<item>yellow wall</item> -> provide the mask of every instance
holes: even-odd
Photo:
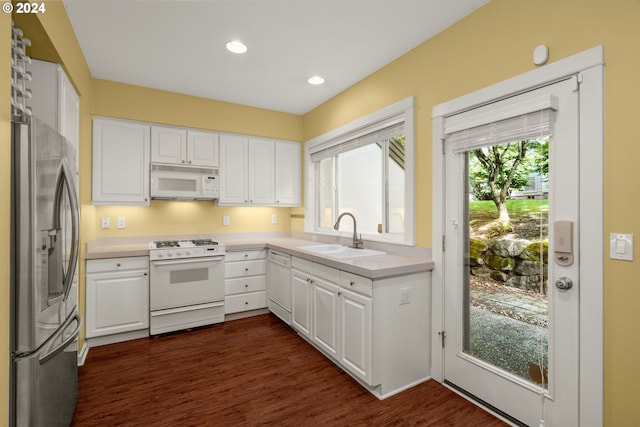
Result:
[[[635,172],[640,154],[640,146],[634,124],[639,116],[640,83],[637,77],[640,69],[640,0],[601,1],[531,1],[495,0],[468,17],[304,116],[305,141],[411,95],[416,96],[416,154],[418,191],[416,195],[417,245],[432,246],[431,223],[431,158],[432,140],[431,115],[433,106],[533,69],[532,52],[538,44],[547,44],[552,62],[601,44],[605,46],[605,232],[635,233],[637,242],[640,237],[640,189]],[[637,410],[638,395],[637,388],[640,378],[637,355],[640,350],[640,311],[636,308],[640,297],[640,254],[636,251],[636,261],[630,263],[605,259],[605,426],[640,426],[640,414]]]
[[[2,220],[0,224],[0,425],[8,419],[9,337],[9,308],[10,244],[9,240],[10,232],[10,206],[7,202],[10,197],[10,186],[11,132],[10,128],[11,118],[10,98],[11,94],[10,89],[11,70],[10,55],[3,52],[11,52],[11,16],[6,14],[0,14],[0,49],[3,53],[0,57],[0,98],[5,100],[0,105],[0,200],[6,201],[0,205],[0,216]]]
[[[128,233],[155,234],[166,230],[189,233],[201,224],[215,233],[220,232],[222,211],[232,217],[231,231],[254,229],[265,232],[273,228],[264,218],[270,218],[272,208],[216,208],[201,202],[185,205],[154,201],[150,208],[95,207],[90,205],[90,116],[94,114],[298,140],[307,140],[406,97],[416,96],[416,150],[417,174],[416,216],[417,244],[431,247],[431,109],[435,105],[533,69],[532,50],[539,44],[549,45],[550,63],[603,43],[605,49],[605,232],[627,232],[640,236],[637,214],[640,208],[640,189],[633,173],[640,149],[630,125],[638,120],[640,52],[637,46],[640,39],[640,2],[636,0],[591,1],[555,0],[520,1],[514,0],[493,0],[491,3],[304,116],[298,117],[96,80],[92,83],[62,7],[51,2],[46,16],[37,17],[82,97],[81,138],[81,192],[84,241],[93,236],[113,236]],[[635,306],[640,299],[640,260],[628,263],[605,260],[605,426],[640,426],[640,417],[635,408],[637,401],[636,383],[640,380],[640,371],[635,360],[640,349],[640,313]],[[99,216],[124,216],[128,219],[128,229],[104,232],[98,228]],[[7,244],[0,251],[0,274],[8,277]],[[8,135],[6,110],[0,109],[0,133],[3,142]],[[1,181],[0,198],[8,191],[6,168],[0,168],[6,176]],[[5,208],[3,224],[0,233],[8,234],[8,213]],[[288,223],[293,230],[302,229],[302,221],[296,218]],[[0,20],[0,28],[7,34],[10,25],[4,15]],[[1,327],[0,340],[5,347],[8,327]],[[0,59],[1,74],[5,72],[8,61],[4,54]],[[182,226],[175,226],[175,215],[185,218]],[[7,325],[5,311],[1,309],[0,325]],[[0,279],[0,296],[8,293],[7,288]],[[6,402],[6,387],[0,390],[0,401]],[[0,364],[7,366],[5,350],[0,356]],[[280,218],[286,216],[287,209],[277,209]],[[0,408],[0,418],[6,410],[4,403]],[[295,214],[302,214],[302,209],[292,209]]]
[[[103,116],[203,129],[262,136],[287,140],[302,140],[302,120],[300,116],[135,86],[103,80],[93,79],[92,115]],[[290,208],[246,207],[217,207],[211,201],[183,202],[151,201],[150,207],[106,207],[90,205],[91,197],[91,175],[89,171],[80,178],[84,184],[81,198],[83,217],[83,234],[86,241],[99,237],[138,235],[184,234],[205,233],[221,233],[251,231],[267,232],[290,231]],[[115,226],[108,230],[100,229],[101,217],[110,217],[114,226],[117,216],[127,216],[127,228],[118,230]],[[222,226],[222,215],[230,216],[230,226]],[[271,214],[278,215],[278,224],[271,224]],[[90,165],[91,159],[90,154],[82,158],[83,162]]]

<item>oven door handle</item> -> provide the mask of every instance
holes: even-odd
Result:
[[[153,317],[182,313],[204,309],[219,307],[224,306],[224,301],[210,303],[204,304],[200,304],[191,306],[163,309],[149,312],[152,317]]]
[[[171,265],[187,264],[208,262],[212,261],[212,262],[224,260],[224,256],[216,256],[212,257],[204,257],[188,259],[173,260],[161,261],[155,260],[150,262],[154,265],[160,266]]]

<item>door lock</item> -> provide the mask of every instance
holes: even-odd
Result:
[[[567,277],[562,277],[558,279],[557,279],[555,283],[556,288],[560,290],[565,291],[570,289],[573,287],[573,283],[571,279]]]

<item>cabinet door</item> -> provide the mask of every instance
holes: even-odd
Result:
[[[274,141],[263,139],[249,139],[249,168],[248,172],[249,182],[249,204],[274,205],[274,180],[275,166]]]
[[[211,132],[187,131],[187,163],[191,165],[214,167],[219,167],[219,134]]]
[[[87,274],[86,279],[86,334],[88,338],[145,329],[149,327],[149,285],[147,271],[139,270],[130,271]]]
[[[340,288],[337,286],[323,280],[313,279],[313,305],[312,340],[331,357],[337,358],[339,342],[338,336],[339,304]]]
[[[156,162],[174,164],[186,164],[187,158],[186,130],[177,128],[156,126],[152,126],[151,131],[151,161]]]
[[[149,164],[150,126],[132,122],[106,119],[95,119],[93,123],[93,167],[92,198],[93,204],[112,205],[149,205]]]
[[[241,205],[248,203],[247,171],[248,137],[239,135],[220,135],[220,194],[219,203]]]
[[[366,297],[343,289],[339,300],[340,312],[340,362],[342,366],[353,374],[370,385],[372,378],[372,335],[371,298]]]
[[[299,333],[308,338],[310,338],[311,318],[311,282],[305,274],[294,270],[292,273],[292,325]]]
[[[275,141],[275,205],[299,206],[301,201],[301,148],[299,143],[295,142]]]

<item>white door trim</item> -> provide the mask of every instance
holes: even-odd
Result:
[[[432,272],[432,329],[431,334],[432,362],[431,371],[432,377],[440,382],[444,381],[444,362],[440,332],[444,329],[444,270],[443,266],[444,204],[444,160],[442,142],[445,117],[545,85],[574,74],[580,74],[581,84],[579,105],[580,111],[580,258],[580,312],[587,314],[580,316],[580,343],[579,410],[581,426],[601,426],[603,422],[603,280],[604,258],[603,200],[604,80],[604,46],[598,46],[564,59],[433,107],[432,116],[433,133],[432,154],[432,213],[433,259],[435,266]]]

